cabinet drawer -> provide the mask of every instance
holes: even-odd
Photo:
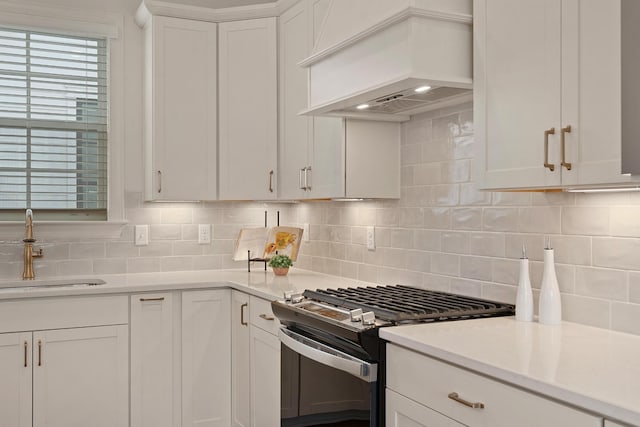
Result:
[[[251,296],[250,299],[250,320],[251,324],[264,330],[274,335],[277,335],[280,323],[273,313],[271,307],[271,302],[257,297]]]
[[[78,327],[124,324],[128,324],[128,315],[129,305],[127,296],[121,295],[117,296],[85,297],[37,298],[23,300],[0,302],[0,332],[58,329]]]
[[[567,425],[600,427],[602,419],[522,390],[403,348],[393,345],[387,345],[387,386],[395,391],[462,423],[471,426],[516,426]],[[471,408],[448,397],[452,393],[457,393],[459,398],[469,402],[476,402],[484,404],[484,408]]]

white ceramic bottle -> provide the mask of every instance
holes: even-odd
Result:
[[[516,320],[523,321],[533,321],[533,297],[529,274],[529,261],[526,255],[526,249],[523,243],[522,252],[522,256],[520,259],[520,270],[516,301]]]
[[[558,282],[556,275],[554,259],[554,252],[551,246],[549,238],[544,251],[544,266],[543,275],[539,299],[539,322],[543,324],[554,325],[560,324],[562,316],[561,311],[561,300]]]

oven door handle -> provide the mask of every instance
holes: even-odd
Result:
[[[377,382],[377,364],[364,361],[294,332],[282,326],[279,332],[280,342],[295,352],[319,363],[339,370],[350,374],[369,383]]]

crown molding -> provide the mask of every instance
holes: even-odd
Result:
[[[216,9],[203,7],[180,4],[158,0],[143,0],[140,5],[135,15],[136,22],[140,27],[144,27],[151,17],[155,15],[211,22],[221,22],[262,18],[271,17],[277,17],[300,0],[280,0],[270,3]]]

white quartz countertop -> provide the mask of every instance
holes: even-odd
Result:
[[[606,418],[640,426],[640,337],[627,334],[566,322],[558,326],[542,325],[536,322],[520,322],[511,317],[496,318],[402,326],[381,329],[380,336],[386,340],[419,352],[588,410],[602,415]]]
[[[75,295],[89,295],[125,293],[226,287],[237,289],[267,299],[282,299],[284,291],[301,291],[308,289],[326,288],[342,286],[355,286],[372,285],[369,283],[293,268],[287,276],[275,276],[270,268],[265,272],[259,265],[249,273],[245,270],[220,270],[149,273],[114,275],[106,275],[91,277],[72,277],[45,279],[38,279],[29,283],[45,285],[50,282],[102,279],[106,284],[97,286],[67,287],[52,287],[38,286],[26,288],[2,288],[7,285],[20,284],[21,281],[4,282],[0,281],[0,300],[19,299],[39,297],[57,297]]]

